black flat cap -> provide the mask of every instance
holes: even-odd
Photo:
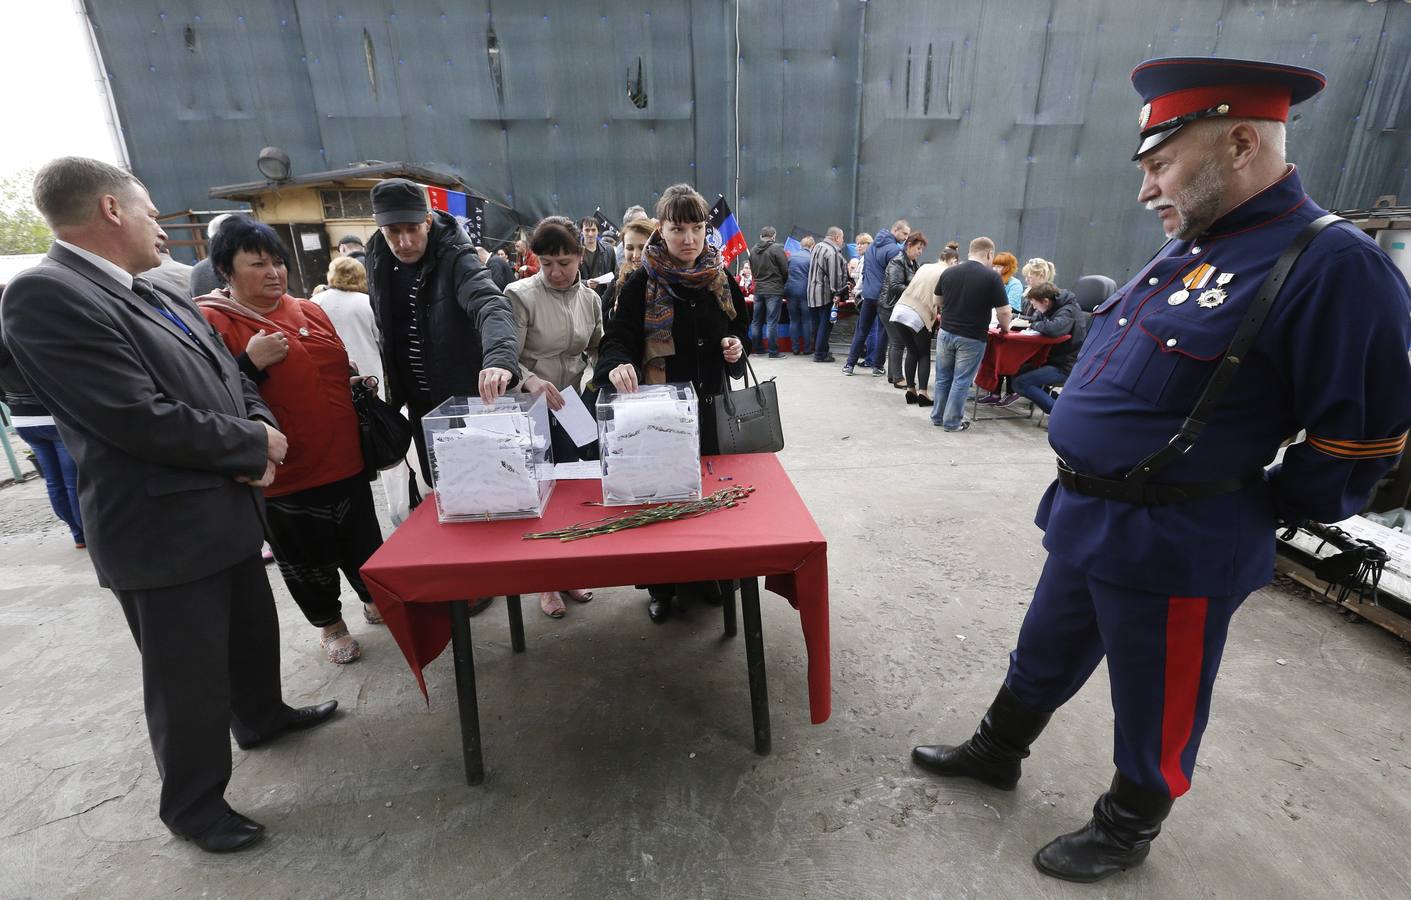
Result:
[[[371,198],[376,226],[405,223],[421,223],[431,211],[424,187],[406,179],[394,178],[382,181],[371,189]]]

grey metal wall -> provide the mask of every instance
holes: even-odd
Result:
[[[902,215],[937,241],[988,234],[1020,256],[1054,259],[1064,283],[1085,272],[1124,273],[1144,260],[1161,239],[1155,221],[1135,205],[1137,178],[1130,158],[1138,105],[1127,74],[1144,57],[1174,54],[1252,56],[1312,66],[1329,73],[1331,86],[1290,127],[1290,151],[1314,197],[1328,206],[1361,206],[1383,192],[1411,196],[1411,8],[1404,2],[1349,0],[808,0],[636,0],[430,3],[377,0],[87,0],[135,168],[164,209],[209,206],[207,187],[257,178],[253,163],[260,147],[274,143],[289,152],[298,173],[370,158],[444,166],[529,220],[554,211],[581,217],[600,205],[615,220],[629,202],[651,203],[663,186],[682,179],[731,198],[747,235],[764,225],[877,230]]]

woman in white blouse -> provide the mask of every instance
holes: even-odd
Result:
[[[552,216],[537,224],[528,246],[541,263],[538,273],[508,285],[504,291],[515,312],[522,389],[533,395],[544,395],[551,411],[563,408],[565,393],[582,391],[585,373],[592,373],[603,332],[602,301],[579,277],[583,251],[575,224],[565,217]],[[551,416],[550,427],[555,462],[585,459],[587,448],[579,448]],[[565,615],[564,598],[585,602],[592,599],[591,591],[574,590],[540,595],[541,611],[555,619]]]

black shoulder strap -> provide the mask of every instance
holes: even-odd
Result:
[[[1239,366],[1252,347],[1280,291],[1297,260],[1316,236],[1333,223],[1343,221],[1339,216],[1328,214],[1310,223],[1283,251],[1259,289],[1224,356],[1180,430],[1167,445],[1138,463],[1124,478],[1129,481],[1144,482],[1190,450],[1208,422],[1212,413],[1226,392]]]

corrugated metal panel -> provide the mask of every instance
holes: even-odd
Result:
[[[1167,0],[891,0],[578,2],[470,0],[450,7],[368,0],[208,0],[87,0],[136,169],[163,208],[205,207],[207,187],[255,178],[255,154],[268,143],[289,151],[296,172],[318,171],[366,159],[397,159],[447,169],[530,220],[554,211],[581,217],[600,205],[614,220],[629,202],[650,205],[663,186],[682,179],[730,197],[748,235],[762,226],[877,230],[902,215],[937,241],[986,233],[1019,255],[1054,259],[1064,282],[1093,271],[1122,276],[1161,243],[1157,224],[1134,203],[1138,177],[1129,162],[1138,107],[1127,74],[1144,57],[1173,54],[1253,56],[1313,66],[1329,73],[1331,86],[1290,127],[1290,150],[1315,198],[1327,206],[1363,206],[1383,192],[1411,198],[1411,11],[1406,3],[1338,0]],[[735,121],[736,13],[739,19],[738,154]]]

